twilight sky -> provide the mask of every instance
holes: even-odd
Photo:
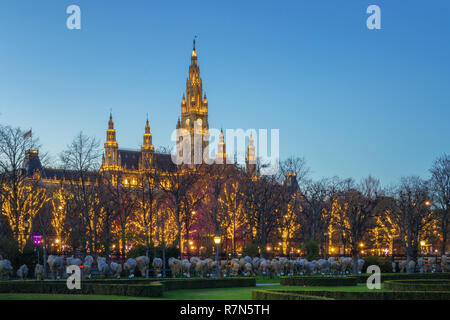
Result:
[[[291,155],[305,157],[315,178],[334,176],[361,178],[370,174],[380,178],[384,185],[395,182],[402,176],[416,174],[427,177],[433,159],[444,152],[450,153],[450,18],[450,2],[445,0],[418,1],[382,0],[246,1],[52,0],[1,0],[0,8],[0,123],[30,128],[55,159],[80,130],[104,142],[109,110],[113,111],[119,148],[139,148],[148,112],[155,146],[170,144],[170,135],[176,124],[188,70],[193,36],[198,34],[197,49],[203,85],[208,97],[210,126],[220,128],[280,128],[280,154],[283,159]],[[381,30],[368,30],[366,9],[371,3],[381,6]],[[71,3],[81,7],[81,30],[68,30],[66,9]]]

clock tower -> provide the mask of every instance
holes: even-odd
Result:
[[[202,89],[202,80],[200,76],[200,69],[198,65],[198,58],[195,46],[195,39],[194,39],[191,57],[191,63],[189,67],[189,76],[186,82],[186,94],[183,94],[181,105],[181,119],[178,120],[177,129],[179,129],[178,141],[185,139],[190,140],[190,157],[184,157],[183,153],[187,148],[178,151],[178,154],[186,160],[192,165],[203,163],[203,155],[207,150],[209,142],[209,136],[208,131],[209,127],[208,120],[208,103],[207,98]],[[181,147],[183,143],[177,144]]]

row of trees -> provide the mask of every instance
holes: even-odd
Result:
[[[26,154],[39,144],[27,136],[18,128],[0,127],[0,162],[1,170],[0,207],[4,234],[10,234],[21,250],[33,234],[38,233],[43,236],[44,247],[49,245],[50,238],[73,249],[78,248],[81,254],[109,254],[118,247],[124,257],[129,246],[145,245],[147,255],[156,245],[163,247],[175,245],[183,252],[199,253],[212,247],[212,237],[218,234],[222,238],[224,252],[235,253],[243,248],[254,248],[255,252],[266,256],[276,245],[284,255],[300,248],[303,243],[312,240],[320,244],[323,253],[330,252],[330,246],[341,246],[356,259],[363,245],[377,249],[388,248],[392,254],[394,240],[400,241],[408,259],[417,259],[421,241],[440,245],[441,254],[445,254],[449,228],[450,206],[450,156],[444,154],[435,161],[430,171],[431,176],[428,181],[416,176],[403,178],[395,187],[382,189],[378,180],[370,176],[357,183],[352,179],[331,178],[316,181],[309,178],[309,171],[303,158],[290,158],[282,162],[278,176],[255,177],[236,165],[204,165],[192,170],[185,168],[164,172],[149,169],[134,177],[123,171],[99,171],[100,153],[99,142],[80,133],[60,156],[60,169],[48,171],[24,172]]]

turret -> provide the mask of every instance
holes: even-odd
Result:
[[[247,173],[252,175],[256,175],[257,171],[256,172],[256,167],[257,161],[255,153],[254,140],[251,133],[249,140],[249,144],[247,149],[246,166]]]
[[[216,157],[216,163],[221,164],[226,164],[226,144],[225,144],[223,131],[221,128],[218,145],[218,151]]]
[[[149,121],[147,117],[145,128],[145,132],[143,138],[143,144],[141,148],[142,155],[141,162],[141,168],[146,169],[150,168],[151,164],[152,156],[154,150],[154,146],[152,144],[152,135],[150,129]]]
[[[112,114],[110,114],[106,136],[106,141],[104,145],[105,150],[103,160],[102,168],[105,170],[113,169],[117,169],[119,165],[118,152],[118,144],[116,140],[116,132],[114,128],[114,123],[112,118]]]

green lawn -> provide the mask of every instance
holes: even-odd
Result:
[[[124,296],[102,295],[86,295],[64,294],[35,294],[19,293],[15,294],[9,293],[3,294],[3,292],[0,296],[0,300],[148,300],[148,298],[130,297]]]
[[[292,286],[270,285],[264,285],[253,287],[229,288],[205,289],[176,290],[164,292],[164,298],[143,298],[112,296],[90,295],[60,295],[38,294],[0,294],[0,300],[21,300],[25,299],[38,300],[121,300],[119,299],[128,300],[202,300],[251,300],[252,290],[263,289],[269,289],[292,290],[296,291],[303,290],[355,291],[369,291],[365,284],[359,284],[356,286],[329,287],[314,287]]]

